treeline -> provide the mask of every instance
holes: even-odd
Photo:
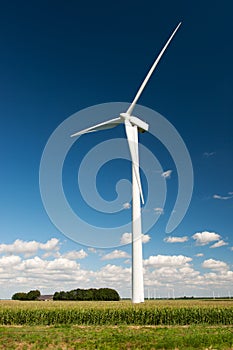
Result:
[[[32,290],[27,293],[23,292],[21,292],[16,293],[12,296],[12,300],[37,300],[40,296],[41,294],[39,290]]]
[[[92,288],[90,289],[77,289],[69,291],[64,292],[66,291],[55,292],[53,296],[53,300],[62,300],[83,301],[119,301],[120,297],[117,291],[113,289],[108,288],[104,288],[96,289]],[[24,301],[31,300],[38,300],[41,295],[40,291],[38,290],[32,290],[28,293],[22,292],[15,293],[12,297],[12,300],[20,300]]]
[[[53,300],[63,300],[92,301],[119,301],[120,297],[117,291],[113,289],[108,288],[104,288],[96,289],[90,288],[92,289],[77,289],[65,292],[66,291],[56,292],[55,293],[53,297]]]

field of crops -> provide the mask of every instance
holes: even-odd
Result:
[[[51,301],[45,302],[0,301],[0,325],[183,325],[203,324],[208,325],[233,325],[233,300],[166,300],[154,301],[148,301],[143,304],[133,305],[129,301],[113,302],[69,302]]]
[[[118,350],[142,349],[149,350],[153,349],[200,350],[208,350],[212,349],[225,350],[233,349],[233,300],[156,300],[133,306],[130,301],[112,302],[70,302],[52,301],[46,302],[24,301],[0,301],[0,349],[37,350],[55,349],[60,350],[91,349]]]

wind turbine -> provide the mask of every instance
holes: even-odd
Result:
[[[126,136],[128,141],[132,164],[132,302],[137,303],[144,302],[143,264],[142,249],[142,239],[141,216],[141,205],[140,198],[144,205],[144,200],[141,183],[139,169],[138,133],[148,131],[149,125],[137,117],[133,116],[132,113],[139,98],[152,74],[169,44],[182,23],[180,22],[171,35],[150,69],[139,89],[133,101],[126,112],[121,114],[116,118],[109,120],[75,133],[70,136],[72,137],[79,136],[88,133],[115,127],[122,123],[125,125]]]

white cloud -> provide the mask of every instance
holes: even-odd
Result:
[[[168,243],[182,243],[188,241],[188,237],[186,236],[180,237],[170,236],[165,238],[164,237],[164,241]]]
[[[182,293],[186,293],[190,295],[212,295],[212,290],[219,287],[222,291],[222,285],[226,288],[231,288],[232,284],[233,272],[229,270],[228,265],[224,262],[211,259],[205,261],[202,267],[213,270],[210,272],[201,274],[200,271],[194,269],[191,264],[192,259],[189,257],[180,255],[178,256],[163,256],[159,255],[157,256],[152,256],[145,260],[144,268],[145,272],[144,274],[145,286],[152,287],[152,291],[155,286],[158,291],[165,290],[162,295],[167,295],[167,290],[170,288],[175,289],[175,294],[185,295]],[[161,292],[156,292],[157,296]]]
[[[130,255],[126,252],[121,250],[115,250],[111,252],[103,256],[102,256],[101,260],[109,260],[113,259],[128,258],[129,256]]]
[[[194,234],[192,237],[196,242],[197,245],[206,245],[214,241],[217,241],[221,239],[221,236],[219,234],[212,232],[205,231],[203,232],[199,232]]]
[[[92,253],[97,253],[97,250],[95,248],[91,247],[89,247],[88,250],[89,251]]]
[[[47,269],[53,271],[64,271],[71,270],[73,271],[77,267],[81,266],[74,261],[66,258],[61,258],[63,257],[56,259],[55,259],[51,261],[46,261]]]
[[[217,248],[223,246],[228,245],[228,243],[222,240],[219,240],[219,241],[210,246],[210,248]]]
[[[95,271],[83,269],[80,263],[72,259],[67,259],[69,255],[67,251],[67,257],[61,256],[57,258],[47,259],[37,256],[30,258],[23,258],[19,256],[13,255],[4,256],[0,257],[0,281],[1,285],[0,298],[9,297],[14,293],[18,291],[28,291],[31,289],[38,289],[44,294],[51,294],[62,289],[69,290],[77,288],[94,288],[107,287],[117,289],[121,296],[131,296],[131,265],[121,266],[109,264],[99,268],[95,259],[100,260],[101,258],[96,255],[91,256],[93,266],[95,266]],[[192,267],[192,258],[184,255],[158,255],[156,256],[149,256],[144,262],[144,274],[145,288],[151,288],[152,293],[156,289],[157,297],[161,292],[161,296],[167,296],[169,288],[175,288],[175,296],[190,295],[203,295],[203,291],[212,296],[212,291],[217,289],[222,290],[223,285],[226,290],[231,290],[233,274],[226,262],[212,259],[204,260],[202,267],[210,270],[202,273]],[[126,264],[132,261],[123,259]]]
[[[229,267],[228,266],[225,262],[217,260],[211,259],[207,259],[209,260],[205,260],[202,265],[203,268],[206,268],[214,270],[225,270]]]
[[[101,285],[105,285],[112,286],[117,289],[117,287],[119,287],[123,285],[128,285],[128,287],[130,287],[131,277],[131,268],[126,268],[119,266],[108,264],[107,265],[103,267],[98,271],[95,274],[95,278],[97,283],[101,283]]]
[[[172,171],[173,170],[168,170],[164,172],[160,175],[166,179],[170,179]]]
[[[56,238],[52,238],[45,243],[39,243],[39,249],[47,251],[54,250],[58,250],[59,248],[59,240]]]
[[[227,200],[233,198],[233,195],[225,196],[223,196],[215,194],[214,196],[213,194],[213,198],[216,199],[223,200]],[[231,194],[231,192],[227,193],[230,194]]]
[[[75,261],[60,257],[53,260],[49,260],[43,259],[37,256],[33,257],[35,258],[27,259],[24,260],[14,268],[18,271],[20,271],[24,274],[27,274],[34,278],[38,278],[38,276],[46,276],[51,275],[51,273],[57,274],[58,279],[61,272],[74,271],[79,268],[80,265],[75,262]]]
[[[130,209],[131,208],[131,204],[128,202],[127,202],[123,204],[123,209]]]
[[[10,256],[4,256],[0,258],[0,268],[7,268],[18,265],[21,261],[21,258],[18,256],[12,255]]]
[[[34,241],[23,241],[19,239],[15,240],[15,242],[11,244],[0,244],[0,254],[23,254],[28,256],[33,255],[40,249],[46,251],[58,250],[59,248],[59,240],[55,238],[52,238],[45,243],[41,243],[33,240]]]
[[[155,213],[159,215],[165,214],[164,213],[164,209],[159,207],[155,208],[154,209]]]
[[[132,242],[132,233],[124,233],[121,238],[120,243],[123,244],[128,244]],[[151,237],[147,234],[142,234],[142,243],[148,243],[150,241]]]
[[[126,233],[128,232],[124,233],[121,237],[120,243],[123,244],[128,244],[132,242],[132,234],[130,233]]]
[[[204,152],[203,155],[203,157],[207,158],[211,157],[215,155],[215,152]]]
[[[150,235],[146,234],[142,234],[142,243],[148,243],[149,242],[151,238]]]
[[[130,259],[126,259],[124,262],[124,264],[131,264],[131,260]]]
[[[147,266],[154,266],[173,267],[184,266],[188,263],[192,261],[192,258],[181,255],[175,255],[171,256],[167,255],[159,255],[155,256],[151,256],[147,259],[144,260],[144,265]]]
[[[42,253],[42,258],[54,257],[58,258],[62,256],[61,255],[59,251],[49,251],[45,252],[43,255]],[[29,257],[34,254],[26,254],[23,256],[28,257]]]
[[[203,257],[205,255],[202,253],[198,253],[194,256],[199,257]]]
[[[70,251],[62,255],[62,257],[72,260],[81,259],[87,258],[86,257],[89,255],[82,249],[78,251]]]
[[[61,254],[57,249],[59,248],[58,241],[49,241],[43,243],[37,242],[30,245],[26,245],[25,249],[20,245],[14,243],[10,245],[0,245],[1,252],[6,254],[0,257],[0,281],[1,285],[0,298],[10,298],[12,294],[18,291],[28,291],[32,289],[38,289],[44,294],[51,294],[62,289],[69,290],[77,288],[94,288],[107,287],[117,289],[121,296],[131,296],[131,259],[128,259],[128,253],[122,250],[114,250],[108,254],[102,252],[100,257],[98,249],[96,254],[87,254],[92,248],[86,252],[82,249],[78,251],[72,250]],[[223,285],[226,290],[231,290],[233,277],[233,273],[226,262],[212,259],[205,260],[202,264],[202,268],[209,270],[201,270],[195,269],[192,265],[192,258],[184,255],[152,255],[144,259],[144,274],[145,288],[157,289],[157,296],[161,291],[161,296],[167,296],[167,292],[168,288],[174,288],[176,296],[191,293],[191,295],[203,295],[203,290],[208,296],[211,290],[221,290]],[[54,255],[47,259],[44,254],[30,258],[26,257],[25,252],[30,254],[35,251],[35,247],[37,247],[37,252],[43,247],[43,252],[50,253],[49,249],[54,249]],[[102,267],[99,267],[100,260],[105,261],[108,259],[117,259],[123,258],[120,262],[123,266],[108,264]],[[77,260],[88,257],[95,270],[85,269],[81,266],[82,260]],[[122,237],[124,241],[131,242],[131,234],[126,232]],[[214,236],[198,239],[203,243],[213,241]],[[143,235],[144,242],[150,239],[150,235]],[[217,239],[215,244],[222,245],[224,241]],[[18,249],[18,255],[12,252]],[[204,256],[200,253],[195,256]]]

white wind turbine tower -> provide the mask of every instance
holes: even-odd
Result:
[[[147,83],[165,51],[181,24],[180,22],[168,40],[153,64],[137,93],[133,101],[126,112],[121,114],[116,118],[109,120],[75,133],[70,136],[72,137],[79,136],[91,132],[115,127],[124,122],[132,163],[132,302],[137,303],[144,302],[144,293],[143,270],[142,243],[141,212],[141,208],[140,197],[144,205],[144,201],[139,171],[138,133],[148,131],[149,125],[140,119],[132,115],[133,110]]]

